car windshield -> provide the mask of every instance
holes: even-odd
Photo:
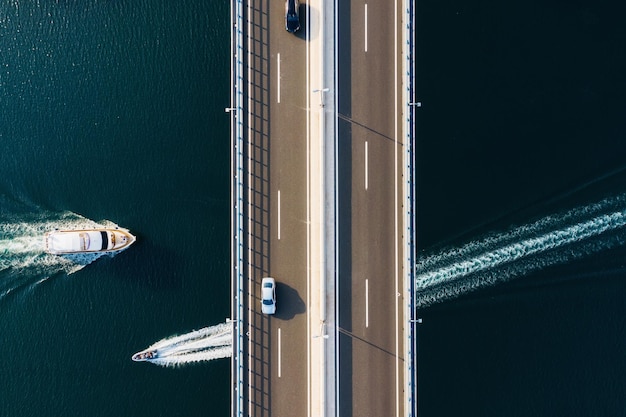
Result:
[[[263,302],[264,305],[272,305],[273,303],[273,301],[268,299],[264,299]]]
[[[265,288],[270,288],[272,287],[272,283],[268,283],[270,282],[266,283],[262,286]]]

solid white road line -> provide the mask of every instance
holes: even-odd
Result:
[[[277,239],[280,240],[281,238],[281,192],[282,191],[278,190],[277,203],[278,207],[277,212],[277,218],[278,216],[277,223],[277,228],[278,230],[277,235]]]
[[[281,53],[277,53],[277,103],[280,103],[281,97],[280,82],[281,78],[280,63],[281,65],[280,54]]]
[[[395,254],[395,290],[396,294],[395,307],[395,353],[396,359],[395,363],[396,385],[396,417],[400,417],[400,390],[399,371],[399,340],[398,327],[399,323],[398,310],[398,299],[400,295],[398,290],[399,284],[398,257],[399,253],[398,240],[398,150],[399,146],[398,129],[398,89],[399,91],[398,79],[398,0],[394,0],[394,96],[394,138],[395,142],[394,155],[394,219],[395,238],[394,240]]]
[[[278,328],[278,376],[280,379],[281,375],[281,328]]]
[[[368,283],[368,279],[366,279],[365,282],[365,327],[368,328],[369,326],[369,298],[368,294],[369,292]]]
[[[368,6],[369,5],[365,4],[364,9],[364,28],[365,26],[364,35],[364,51],[367,52],[368,50]]]
[[[365,164],[364,162],[365,168],[365,190],[368,190],[368,141],[366,141],[365,144]]]
[[[306,263],[307,271],[307,293],[306,295],[307,305],[310,305],[311,299],[311,271],[310,252],[311,248],[310,237],[311,230],[310,217],[310,144],[310,125],[311,121],[310,114],[310,107],[311,99],[310,95],[311,89],[310,58],[310,47],[311,39],[309,30],[306,30],[306,102],[307,108],[306,117],[307,121],[306,142],[306,201],[307,199],[306,209],[307,231],[306,248],[307,259]],[[311,417],[311,350],[310,343],[307,343],[307,417]],[[307,324],[306,341],[311,340],[311,324],[310,309],[307,308]],[[306,27],[311,29],[311,13],[306,13]]]

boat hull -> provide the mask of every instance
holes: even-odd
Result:
[[[135,242],[136,238],[127,229],[119,228],[95,228],[91,229],[63,230],[56,230],[45,234],[45,252],[56,255],[88,253],[112,253],[119,252],[126,249]]]
[[[138,362],[147,361],[158,358],[159,355],[157,350],[145,350],[134,354],[131,358],[132,360]]]

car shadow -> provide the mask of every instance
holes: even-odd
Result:
[[[316,9],[311,8],[308,4],[301,3],[299,6],[299,10],[300,28],[294,35],[303,40],[312,40],[320,34],[318,32],[314,33],[309,29],[311,29],[309,24],[311,20],[309,19],[312,18],[321,19],[320,12]]]
[[[275,317],[282,320],[288,320],[293,319],[296,315],[306,313],[306,307],[305,303],[298,293],[298,291],[286,284],[282,283],[277,283],[276,288],[276,298],[277,308]]]

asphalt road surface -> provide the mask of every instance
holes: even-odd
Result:
[[[380,0],[369,3],[357,0],[337,1],[337,55],[336,91],[328,92],[328,100],[337,99],[337,146],[338,262],[338,326],[333,329],[319,329],[310,319],[311,298],[310,176],[323,174],[311,172],[311,143],[308,137],[312,114],[311,93],[317,86],[311,85],[309,53],[311,38],[322,34],[309,32],[308,21],[322,18],[314,7],[301,2],[300,8],[302,29],[296,35],[285,32],[284,1],[250,0],[245,8],[246,70],[245,194],[246,275],[249,281],[243,319],[247,330],[244,416],[312,416],[311,373],[311,346],[313,335],[328,331],[338,335],[338,381],[325,381],[339,394],[335,416],[404,416],[403,312],[402,283],[404,255],[402,241],[402,142],[400,106],[400,3]],[[260,313],[260,281],[265,276],[273,276],[277,282],[277,314],[271,318]]]
[[[404,255],[402,241],[402,139],[399,109],[401,54],[399,43],[400,4],[382,0],[373,1],[351,0],[338,4],[338,52],[339,212],[339,405],[338,416],[404,416],[404,399],[403,327],[402,270]]]
[[[246,11],[248,20],[245,30],[249,38],[246,59],[249,69],[247,76],[248,139],[247,158],[247,183],[249,187],[247,198],[248,235],[247,274],[249,281],[247,307],[248,342],[247,402],[245,415],[258,416],[307,416],[307,350],[308,346],[306,305],[307,297],[307,226],[306,173],[307,159],[306,138],[307,126],[306,43],[305,30],[293,35],[285,31],[285,8],[283,2],[250,0]],[[271,317],[263,316],[260,307],[260,283],[263,276],[273,276],[277,282],[277,314]]]

